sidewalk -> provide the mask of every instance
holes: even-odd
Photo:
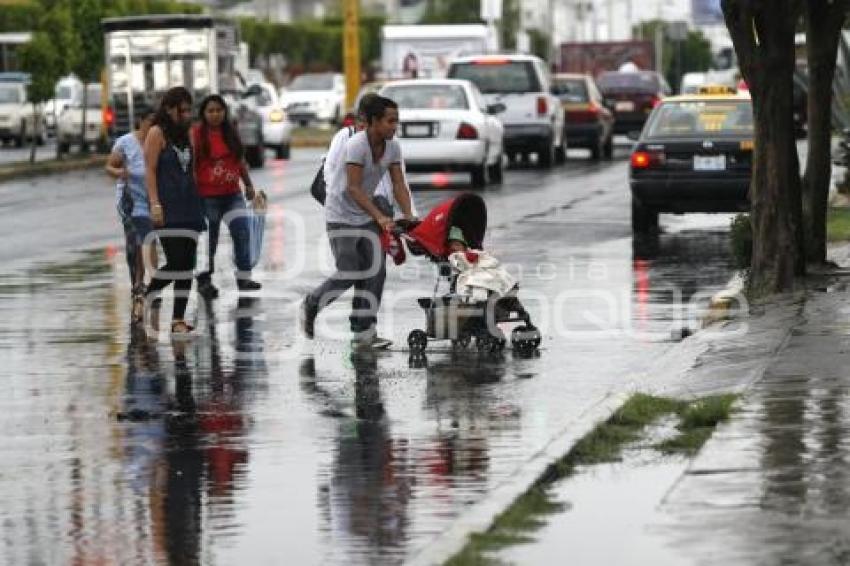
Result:
[[[698,565],[850,564],[850,371],[850,277],[845,273],[816,278],[807,291],[752,311],[745,336],[714,341],[681,376],[678,386],[642,390],[671,397],[692,398],[718,393],[737,392],[741,394],[731,419],[720,426],[694,459],[649,455],[645,448],[626,453],[622,463],[587,466],[553,486],[553,500],[564,509],[549,517],[530,543],[510,546],[490,556],[505,563],[524,564],[547,563],[561,557],[574,564]],[[850,248],[844,247],[830,255],[843,264]]]

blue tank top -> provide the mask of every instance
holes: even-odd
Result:
[[[201,201],[195,186],[192,164],[192,151],[190,146],[182,148],[167,142],[165,147],[159,155],[157,169],[157,182],[159,197],[163,210],[165,228],[189,229],[199,231],[203,230],[205,226],[201,205]]]

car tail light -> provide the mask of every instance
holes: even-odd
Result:
[[[472,140],[478,139],[478,133],[475,127],[465,122],[460,124],[457,135],[457,139],[461,139]]]
[[[634,169],[647,169],[664,164],[665,160],[665,155],[663,152],[655,151],[635,151],[631,156],[631,167]]]
[[[108,127],[113,127],[115,119],[115,114],[114,110],[110,107],[106,107],[103,112],[103,120],[104,124]]]
[[[585,106],[587,107],[577,110],[571,110],[567,112],[567,121],[573,123],[590,123],[594,122],[598,119],[601,109],[596,103],[592,102]]]
[[[654,108],[660,104],[662,99],[658,96],[652,96],[650,103],[651,103],[651,107]]]
[[[473,65],[501,65],[508,64],[509,60],[505,58],[488,58],[484,59],[477,59],[473,61]]]
[[[541,116],[547,114],[548,110],[548,105],[547,100],[544,96],[537,97],[537,114]]]

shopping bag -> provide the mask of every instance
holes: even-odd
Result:
[[[264,237],[265,221],[265,217],[267,209],[267,200],[264,191],[258,191],[255,197],[249,204],[249,228],[250,234],[249,243],[249,262],[252,269],[259,263],[261,255]]]

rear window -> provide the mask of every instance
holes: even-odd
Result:
[[[412,85],[408,86],[390,86],[385,88],[381,94],[395,101],[401,109],[468,109],[469,105],[464,89],[456,85]]]
[[[89,108],[100,108],[102,103],[101,98],[101,94],[102,90],[100,86],[91,86],[87,87],[87,95],[86,106]]]
[[[658,108],[648,126],[647,138],[681,137],[702,139],[706,137],[729,136],[754,136],[752,105],[750,101],[722,100],[724,101],[700,101],[664,103]]]
[[[11,103],[13,104],[23,102],[22,97],[18,88],[14,86],[4,86],[0,85],[0,103]]]
[[[333,90],[334,75],[330,73],[323,73],[321,74],[304,74],[299,76],[289,85],[288,90],[293,91],[314,91]]]
[[[528,61],[487,61],[480,63],[455,63],[450,69],[449,78],[467,79],[477,86],[483,94],[541,92],[541,87],[532,63]]]
[[[588,101],[588,95],[586,81],[579,79],[555,79],[553,86],[553,93],[563,102],[570,102],[579,103]]]
[[[597,81],[598,87],[604,92],[611,92],[624,91],[648,93],[654,93],[660,91],[660,85],[657,76],[653,73],[631,73],[609,72],[601,74]]]

